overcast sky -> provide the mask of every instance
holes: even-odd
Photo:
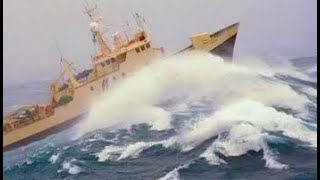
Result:
[[[317,32],[316,23],[317,0],[311,0],[190,0],[98,0],[98,4],[105,24],[123,24],[124,20],[130,17],[132,12],[140,12],[145,18],[151,30],[154,41],[160,46],[164,46],[167,51],[175,52],[189,45],[189,35],[200,32],[213,32],[235,22],[240,22],[240,28],[235,51],[237,57],[244,58],[249,56],[264,57],[273,57],[278,56],[292,58],[290,57],[312,56],[317,54],[316,47]],[[53,79],[60,72],[59,55],[55,43],[55,38],[64,55],[76,63],[79,69],[91,67],[90,57],[93,52],[92,36],[89,30],[88,19],[83,12],[84,0],[4,0],[4,84],[12,84],[31,81]]]

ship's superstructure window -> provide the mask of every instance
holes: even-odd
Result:
[[[145,49],[145,47],[143,46],[141,46],[141,50],[144,51]]]
[[[122,75],[124,77],[127,75],[123,72]]]
[[[114,75],[113,80],[116,80],[116,77]]]
[[[103,63],[102,61],[101,66],[104,67],[105,65],[104,61]]]
[[[110,65],[110,61],[108,59],[106,62],[107,65]]]
[[[147,49],[150,48],[150,43],[149,43],[145,45]]]
[[[90,90],[93,91],[94,91],[94,90],[93,86],[90,86]]]
[[[140,51],[140,50],[141,49],[137,48],[135,49],[138,54]]]
[[[112,63],[115,63],[115,59],[113,57],[111,60]]]

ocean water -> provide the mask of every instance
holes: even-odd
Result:
[[[236,63],[232,64],[224,63],[220,57],[200,53],[198,54],[187,54],[162,60],[134,74],[134,76],[116,85],[107,93],[100,96],[82,122],[69,129],[15,150],[4,153],[3,179],[148,179],[174,180],[182,179],[317,179],[317,62],[316,57],[287,60],[286,66],[281,67],[268,65],[258,60],[246,60],[247,64]],[[36,82],[4,88],[4,110],[9,110],[20,104],[45,101],[48,95],[46,90],[49,82]]]

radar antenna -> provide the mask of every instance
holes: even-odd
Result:
[[[111,49],[109,47],[106,39],[103,35],[101,28],[102,27],[100,23],[99,22],[102,18],[95,19],[97,18],[93,16],[95,15],[92,13],[97,9],[97,5],[95,5],[95,7],[90,9],[89,7],[89,3],[85,0],[84,0],[86,4],[85,11],[85,12],[89,17],[91,21],[90,25],[91,31],[93,35],[93,42],[96,43],[96,42],[99,44],[100,48],[100,53],[106,55],[104,54],[109,54],[111,53]]]
[[[62,52],[59,46],[57,39],[53,39],[55,40],[55,45],[59,53],[60,57],[61,59],[63,55],[62,56]]]

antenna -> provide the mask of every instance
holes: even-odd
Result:
[[[87,6],[86,8],[85,6],[85,12],[89,17],[92,22],[91,21],[90,27],[93,34],[96,39],[97,37],[97,41],[99,44],[101,53],[104,54],[108,54],[112,52],[112,51],[108,45],[108,40],[103,33],[101,29],[103,23],[99,24],[98,20],[99,21],[101,20],[97,19],[96,15],[93,11],[97,9],[97,5],[95,5],[95,7],[91,9],[89,9],[89,3],[85,0],[84,0]]]
[[[97,9],[97,5],[95,3],[95,7],[90,9],[89,8],[89,3],[85,0],[84,1],[86,5],[84,13],[85,12],[90,18],[93,22],[95,21],[92,14],[90,13],[93,11],[96,9]]]
[[[146,30],[147,32],[147,28],[144,26],[146,26],[146,22],[143,16],[142,16],[137,12],[133,13],[132,14],[136,22],[137,26],[147,33]]]
[[[132,14],[132,15],[138,27],[140,27],[140,26],[137,19],[136,15],[133,13]]]
[[[122,30],[126,38],[127,42],[129,42],[129,38],[127,32],[128,31],[130,31],[129,27],[130,29],[128,21],[126,21],[124,27],[122,27],[123,29]]]
[[[61,75],[64,73],[63,70],[63,64],[62,66],[63,59],[63,55],[58,43],[57,39],[55,38],[54,37],[55,45],[60,56],[59,59],[60,57],[59,65],[60,63],[60,75],[62,76],[63,82],[64,80],[64,76]]]
[[[85,2],[87,6],[89,6],[88,2],[85,0],[83,1]]]
[[[142,20],[145,24],[145,20],[143,16],[142,16],[137,12],[134,13],[136,20],[137,18],[137,21],[140,27],[141,25],[142,27]]]
[[[55,38],[54,41],[55,39],[55,44],[60,56],[61,59],[63,55],[62,56],[62,52],[60,48],[59,47],[58,42]]]

